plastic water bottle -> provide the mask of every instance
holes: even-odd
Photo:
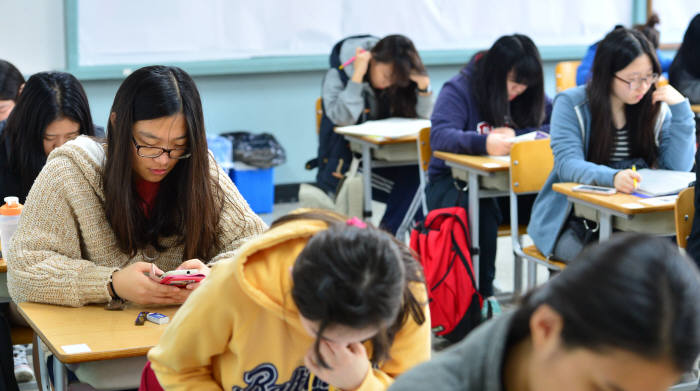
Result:
[[[19,197],[4,197],[5,204],[0,207],[0,244],[4,249],[8,249],[9,247],[12,236],[17,228],[21,212],[23,206],[19,202]]]

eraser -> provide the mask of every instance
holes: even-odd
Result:
[[[151,312],[153,313],[148,313],[147,318],[147,320],[153,323],[160,324],[158,325],[166,324],[169,322],[169,318],[165,315],[158,313]]]

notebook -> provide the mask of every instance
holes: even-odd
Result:
[[[641,169],[637,171],[642,178],[636,192],[648,196],[655,197],[676,194],[688,187],[688,185],[696,179],[696,173],[690,172],[650,169]]]
[[[417,134],[421,129],[432,126],[430,120],[426,119],[415,119],[394,117],[385,119],[367,121],[361,124],[357,125],[344,126],[335,128],[335,132],[341,134],[364,136],[375,136],[387,138],[399,138]]]

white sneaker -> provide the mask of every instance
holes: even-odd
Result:
[[[25,345],[13,345],[14,367],[14,371],[17,382],[28,382],[34,380],[34,373],[32,369],[29,365],[27,359],[26,353],[26,349]]]

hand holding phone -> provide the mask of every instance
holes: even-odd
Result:
[[[161,276],[159,280],[160,284],[180,286],[184,286],[190,284],[199,282],[203,280],[206,276],[197,269],[183,269],[181,270],[173,270],[165,273]]]

